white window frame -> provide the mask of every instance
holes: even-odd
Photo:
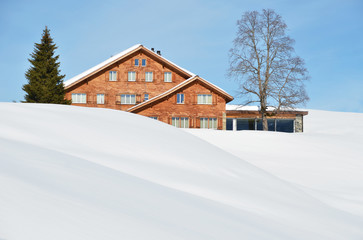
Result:
[[[180,122],[180,118],[178,117],[172,117],[172,124],[171,125],[175,127],[179,128],[180,124],[179,120]]]
[[[210,129],[217,129],[218,127],[218,123],[217,118],[209,118],[209,126],[208,124],[209,128]]]
[[[139,59],[134,59],[134,64],[135,66],[139,66]]]
[[[117,81],[117,71],[109,71],[109,81]]]
[[[201,104],[210,105],[212,104],[212,94],[198,94],[197,99],[197,104]]]
[[[144,101],[150,100],[149,99],[149,94],[144,94]]]
[[[145,72],[145,82],[153,82],[153,72]]]
[[[105,94],[97,94],[97,104],[105,104]]]
[[[208,129],[208,118],[200,118],[200,128],[203,129]]]
[[[141,66],[144,67],[146,66],[146,59],[142,59],[141,62]]]
[[[185,98],[184,93],[178,93],[177,96],[177,104],[184,104],[185,100]]]
[[[132,82],[136,81],[136,72],[134,71],[129,71],[128,74],[128,81],[132,81]]]
[[[85,93],[72,93],[72,103],[82,104],[86,104],[87,102],[87,94]]]
[[[136,95],[134,94],[121,94],[121,102],[119,102],[123,105],[129,105],[136,104]]]
[[[189,128],[189,118],[187,117],[181,117],[180,120],[180,128]]]
[[[172,82],[172,73],[170,72],[164,72],[164,82]]]

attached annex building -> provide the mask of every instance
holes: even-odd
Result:
[[[182,128],[199,128],[226,129],[227,125],[228,112],[225,105],[234,98],[225,91],[204,79],[182,68],[161,56],[160,50],[155,53],[154,48],[150,49],[138,44],[112,57],[92,68],[64,82],[66,93],[66,98],[72,100],[72,105],[91,107],[100,107],[126,111],[149,117]]]

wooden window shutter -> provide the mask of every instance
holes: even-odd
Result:
[[[198,118],[200,117],[196,118],[196,128],[200,128],[200,118]]]
[[[115,103],[117,104],[121,104],[121,94],[118,94],[114,97],[116,98],[116,102]]]
[[[95,104],[97,103],[97,92],[96,94],[92,94],[91,96],[92,98],[92,103]]]
[[[212,94],[212,104],[215,105],[217,104],[217,95],[216,94]]]

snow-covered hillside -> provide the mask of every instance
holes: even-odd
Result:
[[[359,196],[360,190],[359,176],[349,175],[349,182],[334,188],[340,177],[333,178],[330,171],[325,175],[311,174],[315,178],[292,176],[295,170],[316,172],[311,166],[323,167],[329,164],[343,170],[344,163],[338,161],[338,156],[347,156],[349,165],[361,156],[350,152],[352,142],[342,146],[336,138],[337,135],[351,134],[357,141],[362,138],[359,132],[349,130],[352,125],[344,125],[346,129],[332,133],[308,129],[318,124],[325,112],[317,112],[317,119],[311,113],[311,120],[306,119],[306,133],[300,134],[206,131],[184,131],[151,119],[120,111],[53,105],[0,103],[0,240],[37,239],[159,239],[363,239],[363,219],[361,214],[351,213],[352,207],[343,208],[341,203],[336,205],[322,199],[334,199],[335,195],[326,198],[327,192],[342,188],[349,195]],[[234,146],[251,146],[244,152],[233,146],[227,148],[224,142],[215,146],[214,136],[222,138],[229,136],[231,145],[236,139],[244,140]],[[335,158],[331,163],[326,158],[319,146],[320,141],[330,141]],[[301,151],[316,151],[303,155],[311,158],[308,162],[300,161]],[[279,159],[280,169],[262,163]],[[260,157],[268,155],[269,159],[255,158],[253,153],[258,148]],[[208,139],[213,145],[189,133],[190,132]],[[302,145],[291,149],[293,140]],[[357,163],[353,172],[363,168]],[[283,161],[288,155],[292,162]],[[283,153],[274,149],[286,149]],[[285,138],[290,142],[285,147]],[[316,182],[317,188],[311,188]]]
[[[349,113],[309,110],[309,114],[304,119],[305,133],[297,133],[293,134],[277,132],[245,131],[232,132],[228,131],[186,130],[193,134],[245,160],[250,163],[300,187],[305,191],[332,206],[359,216],[363,218],[363,113]]]

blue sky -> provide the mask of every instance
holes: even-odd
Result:
[[[305,108],[339,111],[363,112],[363,0],[307,0],[303,1],[271,0],[259,0],[215,1],[211,0],[155,1],[92,1],[50,1],[36,0],[30,1],[0,0],[0,102],[6,102],[23,100],[24,93],[21,89],[26,82],[24,74],[30,65],[27,59],[32,51],[35,42],[39,42],[45,25],[49,27],[58,48],[57,52],[60,56],[62,74],[66,74],[66,80],[90,68],[113,55],[137,43],[163,51],[162,55],[181,66],[199,75],[224,89],[232,95],[237,96],[239,86],[238,82],[228,79],[226,73],[228,66],[228,51],[231,47],[236,31],[236,22],[245,11],[271,8],[283,17],[289,28],[288,34],[296,41],[295,46],[296,53],[305,60],[312,79],[305,85],[311,99]],[[242,102],[237,98],[233,103]]]

